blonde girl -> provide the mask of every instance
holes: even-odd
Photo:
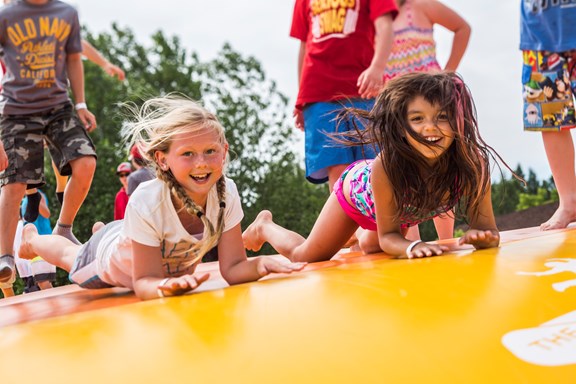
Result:
[[[77,246],[59,236],[39,236],[33,226],[25,226],[20,257],[31,257],[39,253],[48,261],[70,272],[70,280],[86,288],[118,286],[132,288],[140,299],[146,299],[183,294],[196,288],[209,278],[208,274],[194,274],[195,268],[205,254],[213,248],[217,249],[221,274],[230,285],[257,280],[271,272],[288,273],[302,268],[303,264],[281,263],[270,258],[262,257],[248,259],[242,242],[240,225],[243,215],[240,199],[235,183],[224,175],[228,149],[223,127],[215,116],[196,103],[183,97],[170,96],[147,100],[140,109],[130,108],[136,118],[124,126],[123,135],[129,138],[130,144],[139,143],[141,151],[155,169],[157,178],[140,185],[129,201],[124,220],[112,222],[97,231],[85,245]]]
[[[355,116],[367,122],[367,126],[347,134],[339,139],[354,145],[372,145],[380,151],[375,160],[364,160],[351,164],[341,176],[307,239],[274,223],[270,212],[264,210],[242,235],[247,248],[256,250],[268,241],[278,252],[294,261],[318,261],[330,259],[360,226],[363,230],[358,235],[360,248],[365,253],[382,252],[401,257],[422,257],[442,254],[448,248],[435,244],[408,240],[405,236],[409,227],[447,212],[456,206],[456,213],[466,215],[470,228],[459,240],[460,244],[471,244],[478,249],[498,246],[500,238],[491,206],[489,160],[493,151],[482,140],[478,131],[473,101],[463,81],[455,73],[412,73],[391,80],[384,88],[371,112],[351,111]]]

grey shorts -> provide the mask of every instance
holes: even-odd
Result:
[[[112,287],[113,286],[105,282],[98,276],[97,271],[98,266],[97,253],[98,246],[104,235],[111,230],[117,230],[117,227],[122,225],[122,219],[108,224],[95,233],[80,249],[74,264],[69,273],[69,280],[83,288],[93,289],[106,288]]]
[[[8,158],[8,168],[0,174],[0,185],[19,183],[27,184],[29,188],[41,187],[45,183],[44,174],[44,141],[46,141],[51,157],[62,175],[66,176],[71,174],[70,161],[86,156],[96,156],[96,151],[94,145],[82,123],[77,116],[70,103],[64,103],[44,113],[25,115],[7,115],[0,117],[0,125],[1,139]]]

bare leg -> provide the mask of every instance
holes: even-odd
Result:
[[[77,214],[88,193],[93,177],[96,165],[96,161],[94,157],[90,156],[85,156],[69,162],[72,168],[72,176],[69,182],[66,186],[63,205],[59,215],[58,222],[54,229],[54,233],[65,237],[77,244],[81,244],[72,233],[72,225]]]
[[[438,216],[433,219],[437,234],[439,240],[450,239],[454,237],[454,218],[453,214],[449,213],[450,214],[446,214]]]
[[[39,286],[41,290],[45,290],[48,289],[53,288],[52,283],[49,281],[40,281],[42,282],[38,282],[38,286]]]
[[[3,186],[0,195],[0,260],[3,260],[0,264],[0,271],[2,275],[0,282],[5,283],[13,281],[15,270],[14,257],[13,259],[14,249],[14,240],[19,219],[19,215],[20,203],[25,193],[26,185],[21,183],[14,183]]]
[[[557,132],[543,132],[542,135],[545,149],[554,180],[556,186],[559,194],[559,207],[550,219],[540,226],[540,230],[549,230],[563,228],[567,227],[570,222],[576,220],[576,181],[574,155],[575,155],[573,139],[569,130]]]
[[[54,162],[52,160],[52,165],[56,181],[56,193],[64,192],[68,181],[68,176],[62,176],[59,171]]]
[[[61,268],[69,272],[73,266],[79,250],[81,246],[76,244],[64,237],[56,235],[39,235],[35,225],[26,225],[23,229],[21,245],[18,254],[22,259],[31,259],[38,255],[42,255],[42,258],[49,263]]]
[[[406,232],[405,237],[407,240],[416,241],[414,240],[419,240],[421,239],[418,225],[414,225],[416,226],[409,227]]]
[[[15,295],[14,291],[12,287],[8,288],[2,288],[1,290],[4,296],[4,298],[15,296]]]
[[[339,164],[341,165],[337,165],[330,167],[328,167],[328,176],[329,180],[328,181],[330,194],[333,190],[333,187],[336,182],[338,179],[342,174],[348,165],[349,164]]]
[[[53,168],[56,181],[56,195],[61,207],[63,205],[64,193],[69,177],[67,176],[62,176],[53,160],[52,162],[52,166]]]
[[[94,234],[104,227],[106,225],[103,222],[99,221],[95,223],[94,222],[92,229],[92,234]]]
[[[307,239],[296,233],[286,229],[273,222],[272,215],[269,211],[262,211],[251,225],[243,232],[243,240],[247,249],[258,250],[266,242],[270,243],[278,252],[294,262],[303,261],[311,262],[328,260],[338,252],[358,227],[356,223],[345,214],[334,195],[330,195],[311,232]]]

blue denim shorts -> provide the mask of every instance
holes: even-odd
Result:
[[[369,110],[373,107],[374,99],[367,99],[359,99],[340,100],[332,102],[317,102],[306,105],[303,110],[305,138],[305,154],[306,176],[307,180],[315,184],[328,182],[328,168],[333,166],[350,164],[358,160],[375,158],[376,153],[371,146],[346,146],[336,142],[328,135],[331,133],[342,132],[354,129],[351,123],[343,121],[339,123],[337,116],[343,107],[351,107],[359,109]]]

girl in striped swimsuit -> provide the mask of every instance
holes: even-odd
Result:
[[[467,217],[470,228],[459,240],[459,244],[470,244],[478,249],[498,246],[500,239],[492,208],[490,190],[490,158],[501,158],[481,138],[477,127],[474,104],[468,89],[460,77],[452,72],[441,72],[436,74],[414,73],[398,77],[387,83],[371,111],[348,110],[343,112],[343,120],[353,116],[367,122],[365,126],[340,135],[336,140],[347,145],[368,145],[378,149],[379,155],[372,161],[363,160],[349,166],[340,178],[307,239],[274,223],[270,211],[262,211],[243,234],[243,242],[248,249],[257,250],[267,241],[280,253],[294,261],[318,261],[327,260],[337,253],[356,230],[361,250],[365,253],[384,252],[392,256],[421,257],[443,254],[448,248],[436,244],[407,240],[406,235],[408,227],[454,209],[455,214]]]

